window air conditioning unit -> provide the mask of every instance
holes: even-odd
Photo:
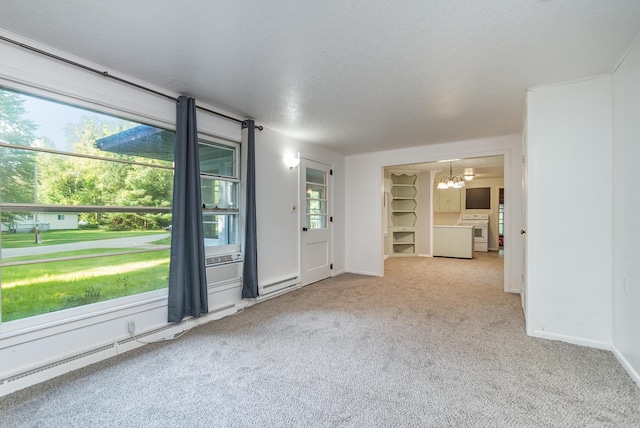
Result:
[[[207,281],[207,285],[209,288],[216,287],[235,282],[241,282],[243,257],[241,252],[234,252],[230,253],[209,256],[205,257],[205,264]]]

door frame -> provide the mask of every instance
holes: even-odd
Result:
[[[298,267],[301,287],[312,283],[305,284],[304,278],[303,255],[303,233],[302,228],[305,227],[301,219],[306,211],[306,198],[303,197],[305,190],[302,188],[303,170],[307,166],[304,164],[310,162],[316,164],[321,165],[329,170],[327,177],[327,191],[328,195],[327,200],[327,226],[329,234],[329,242],[328,246],[329,254],[329,263],[333,265],[333,261],[335,237],[334,235],[335,231],[332,220],[334,216],[333,212],[334,208],[334,194],[333,165],[306,156],[300,153],[299,157],[301,161],[298,170],[298,205],[299,209],[298,222],[298,259],[299,267]],[[331,267],[330,274],[327,278],[334,276],[334,271]]]
[[[521,251],[519,241],[519,226],[517,230],[517,236],[514,227],[520,224],[520,210],[513,207],[517,198],[519,203],[521,190],[520,186],[511,185],[513,181],[513,170],[512,163],[516,155],[511,148],[506,148],[472,151],[443,151],[439,155],[413,156],[401,159],[397,158],[390,161],[382,161],[378,163],[379,171],[379,182],[373,184],[378,189],[383,189],[385,168],[391,168],[395,166],[427,162],[435,162],[441,159],[458,158],[460,159],[500,155],[504,155],[504,164],[503,168],[504,174],[505,202],[505,224],[509,224],[509,228],[505,230],[505,238],[515,241],[513,246],[505,247],[504,262],[504,277],[503,288],[505,292],[520,293],[520,283],[511,285],[511,278],[513,274],[521,269]],[[384,276],[384,258],[382,221],[380,217],[379,227],[381,240],[378,272],[380,276]],[[383,192],[379,191],[379,207],[383,202]],[[433,220],[431,216],[429,227],[433,227]]]

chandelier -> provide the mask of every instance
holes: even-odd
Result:
[[[452,170],[452,163],[450,160],[450,172],[448,177],[443,177],[438,184],[437,189],[461,188],[465,187],[465,183],[463,177],[459,175],[453,177]]]

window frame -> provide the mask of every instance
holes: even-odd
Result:
[[[203,178],[209,180],[218,180],[232,183],[236,183],[236,200],[238,204],[237,208],[233,209],[221,209],[205,208],[201,211],[203,215],[222,215],[233,216],[235,219],[235,243],[231,244],[215,245],[204,246],[206,256],[240,251],[241,246],[240,241],[241,234],[240,229],[241,207],[240,182],[241,184],[241,147],[240,143],[228,140],[201,132],[198,133],[198,146],[205,145],[215,147],[220,147],[233,150],[233,161],[235,174],[233,176],[200,172],[200,184],[202,185]]]
[[[3,322],[0,316],[0,338],[13,334],[42,329],[46,330],[85,318],[99,318],[108,317],[108,313],[114,313],[130,308],[149,305],[155,306],[159,304],[165,306],[168,293],[168,286],[163,288],[73,307]],[[139,113],[135,113],[130,110],[115,108],[105,103],[90,100],[63,93],[52,88],[32,85],[10,81],[0,77],[0,88],[28,96],[35,97],[54,103],[63,104],[92,112],[111,116],[120,119],[160,128],[176,133],[176,122],[161,120]],[[81,154],[68,151],[63,151],[34,147],[25,148],[19,147],[20,149],[61,155],[73,157],[83,157],[97,160],[174,170],[174,166],[166,166]],[[74,205],[55,205],[60,211],[76,212],[86,207]],[[145,211],[166,210],[166,207],[141,207]],[[123,212],[127,211],[136,212],[132,207],[123,206]],[[25,204],[15,204],[23,206],[22,210],[32,210]],[[15,145],[1,144],[13,149]],[[7,206],[6,211],[13,210],[12,206]],[[3,240],[0,234],[0,247]],[[114,255],[109,253],[105,256]],[[0,305],[0,314],[2,309]]]

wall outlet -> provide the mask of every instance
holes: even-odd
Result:
[[[126,325],[127,331],[129,334],[133,335],[135,331],[135,321],[133,320],[129,320]]]

